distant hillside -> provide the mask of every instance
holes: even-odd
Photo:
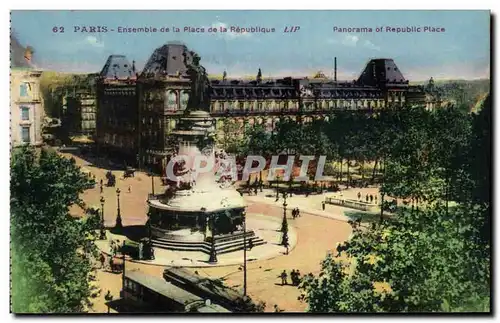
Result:
[[[490,83],[490,79],[475,79],[471,80],[459,79],[434,79],[434,83],[437,85],[450,84],[448,83],[465,84],[488,84]],[[428,79],[427,81],[420,81],[410,82],[411,85],[423,85],[428,83]]]

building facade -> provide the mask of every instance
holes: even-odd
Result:
[[[383,58],[370,60],[357,80],[349,82],[326,78],[321,72],[312,78],[289,78],[263,80],[259,74],[255,80],[228,79],[224,76],[222,80],[211,80],[211,102],[210,113],[216,120],[218,135],[222,135],[223,123],[228,122],[236,125],[230,129],[243,130],[245,125],[263,124],[268,131],[272,131],[280,120],[288,119],[303,123],[310,122],[315,119],[327,119],[331,113],[342,110],[364,110],[368,112],[406,104],[425,104],[425,97],[420,88],[411,86],[392,59]],[[168,43],[155,50],[147,62],[143,71],[133,83],[127,71],[117,77],[110,73],[110,57],[101,74],[109,75],[102,79],[98,92],[98,137],[102,143],[110,144],[118,149],[126,150],[129,155],[136,155],[136,166],[164,173],[169,156],[173,153],[170,132],[174,129],[178,119],[186,108],[189,97],[190,85],[187,68],[194,54],[182,43]],[[112,104],[119,106],[121,113],[112,108]],[[124,129],[128,129],[127,136],[123,135]],[[121,65],[127,64],[122,58]]]
[[[171,43],[155,49],[139,77],[137,82],[139,105],[139,151],[139,166],[149,168],[160,173],[165,167],[166,159],[172,152],[174,146],[170,140],[169,134],[175,128],[176,122],[186,108],[189,97],[190,84],[186,64],[190,62],[192,54],[185,45],[177,43]]]
[[[97,92],[96,135],[96,142],[100,153],[107,155],[111,158],[115,159],[119,162],[124,162],[130,165],[135,164],[138,158],[138,111],[137,106],[138,98],[136,94],[136,84],[137,76],[135,70],[135,62],[130,63],[124,55],[110,55],[97,80],[96,84]]]
[[[63,97],[63,114],[62,123],[69,137],[80,136],[85,136],[90,138],[94,137],[96,130],[96,95],[90,91],[80,90]]]
[[[10,78],[10,92],[11,96],[10,109],[10,120],[11,146],[15,147],[27,144],[32,145],[40,145],[43,143],[42,134],[42,124],[44,116],[43,104],[40,92],[40,77],[43,72],[29,68],[12,68]]]

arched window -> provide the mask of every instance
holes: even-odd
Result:
[[[185,110],[187,107],[188,102],[189,98],[189,92],[187,91],[182,91],[180,97],[180,106],[181,110]]]
[[[175,91],[171,90],[170,89],[167,93],[167,108],[176,110],[178,108],[177,105],[177,94]]]

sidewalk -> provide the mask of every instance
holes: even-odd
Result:
[[[345,208],[340,206],[327,204],[325,206],[325,210],[322,209],[322,202],[328,197],[342,194],[342,197],[357,200],[357,193],[359,190],[363,194],[376,194],[377,188],[371,188],[367,189],[352,189],[346,190],[336,193],[331,192],[327,193],[311,195],[307,197],[304,195],[297,195],[293,194],[292,197],[287,197],[287,209],[290,213],[293,208],[298,207],[301,213],[307,213],[312,215],[319,216],[345,222],[349,222],[350,218],[344,214],[347,211],[352,211],[363,212],[358,210],[350,208]],[[276,191],[272,189],[263,189],[263,192],[258,191],[258,195],[243,195],[244,199],[250,202],[267,204],[282,208],[283,208],[283,198],[281,194],[278,201],[276,201]]]

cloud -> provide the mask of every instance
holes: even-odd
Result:
[[[88,45],[90,45],[94,47],[103,48],[104,46],[104,42],[100,41],[94,36],[87,36],[85,39],[84,43]]]
[[[371,41],[367,40],[362,41],[359,36],[355,35],[348,34],[343,36],[341,39],[331,38],[326,40],[327,43],[332,44],[341,44],[348,47],[354,47],[361,46],[368,49],[378,51],[382,50],[381,49],[381,48],[373,43]]]
[[[351,47],[356,47],[358,43],[359,39],[359,37],[355,35],[352,35],[348,34],[344,36],[341,42],[343,45]]]
[[[41,60],[39,65],[42,70],[70,73],[97,73],[101,71],[102,65],[79,60],[69,61],[59,61],[45,60]]]
[[[247,32],[241,32],[239,33],[230,31],[230,26],[229,26],[225,23],[218,21],[214,23],[213,23],[211,27],[216,28],[217,28],[218,32],[218,37],[221,37],[226,39],[231,40],[238,38],[248,38],[252,36],[252,34]],[[221,28],[223,28],[227,29],[227,32],[220,32]]]
[[[369,40],[365,40],[363,43],[363,46],[366,48],[371,49],[376,51],[380,51],[381,49],[381,48],[370,41]]]
[[[435,79],[464,79],[468,80],[490,78],[491,69],[489,64],[482,66],[475,66],[472,64],[463,63],[463,64],[452,63],[443,65],[435,66],[418,67],[410,68],[406,71],[402,71],[404,76],[411,81],[427,81],[431,76]]]

